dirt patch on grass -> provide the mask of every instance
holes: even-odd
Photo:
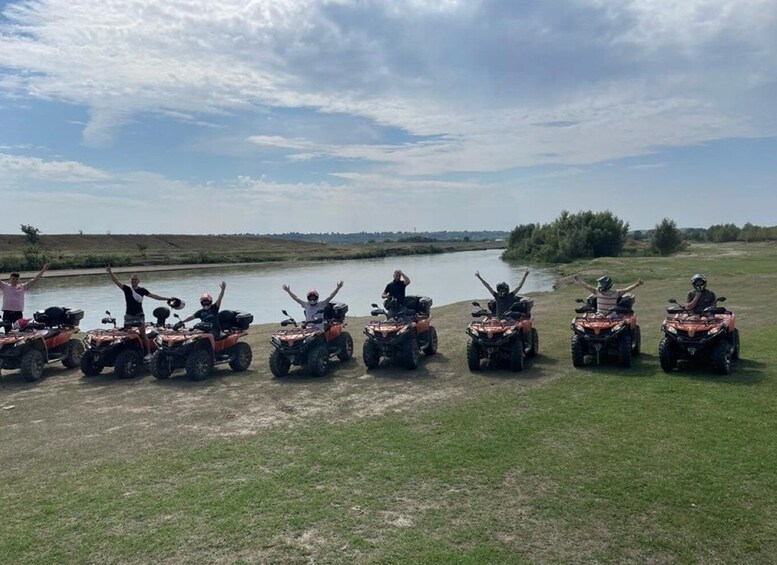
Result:
[[[145,372],[135,380],[118,380],[110,368],[97,377],[84,377],[79,370],[67,370],[57,363],[46,367],[44,380],[27,384],[16,371],[4,371],[0,381],[1,406],[0,415],[0,453],[7,471],[20,470],[30,457],[69,458],[85,462],[110,457],[131,457],[137,453],[184,442],[190,444],[218,437],[231,437],[259,433],[268,427],[318,421],[348,421],[419,409],[474,394],[486,387],[530,387],[548,377],[541,358],[520,375],[501,369],[489,369],[475,375],[466,370],[465,351],[468,307],[460,304],[444,307],[435,312],[435,324],[442,338],[439,354],[422,358],[420,368],[411,372],[384,361],[378,369],[367,372],[360,358],[363,337],[360,330],[367,318],[349,320],[355,340],[355,358],[345,362],[333,361],[325,378],[313,378],[305,368],[294,367],[288,376],[280,379],[271,377],[267,360],[271,351],[270,337],[277,325],[252,326],[248,340],[255,354],[250,371],[235,374],[226,366],[218,366],[213,377],[203,382],[190,382],[181,371],[168,380],[158,381]]]

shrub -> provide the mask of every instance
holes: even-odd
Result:
[[[677,229],[675,221],[664,218],[660,223],[655,226],[652,235],[652,242],[653,246],[662,256],[671,254],[679,250],[683,247],[684,242],[678,229]]]

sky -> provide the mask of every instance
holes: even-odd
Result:
[[[31,224],[48,233],[246,233],[471,230],[509,230],[519,224],[552,221],[563,210],[610,210],[635,229],[649,229],[668,216],[681,227],[705,227],[717,223],[777,225],[777,1],[761,0],[327,0],[0,0],[0,197],[5,218],[3,233],[20,233],[16,224]]]

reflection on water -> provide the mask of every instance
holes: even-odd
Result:
[[[141,285],[161,296],[176,295],[188,303],[182,314],[189,315],[198,307],[197,299],[205,290],[217,297],[220,280],[228,282],[222,308],[246,310],[253,313],[255,323],[266,323],[280,320],[283,307],[293,315],[298,315],[301,308],[292,301],[281,288],[282,284],[289,284],[294,292],[302,298],[309,288],[316,288],[324,299],[333,290],[339,279],[346,283],[335,299],[349,304],[349,315],[364,316],[369,314],[370,304],[380,300],[380,295],[395,269],[400,268],[412,279],[407,294],[429,295],[439,305],[487,297],[487,291],[474,276],[476,270],[494,287],[500,281],[507,281],[512,287],[520,281],[525,267],[500,260],[501,250],[479,251],[358,260],[230,266],[226,268],[140,273]],[[81,329],[99,327],[102,313],[107,309],[120,318],[125,308],[123,295],[106,274],[42,279],[27,293],[25,314],[53,305],[62,305],[85,310]],[[552,270],[537,269],[528,278],[521,292],[547,291],[552,289],[554,274]],[[146,297],[143,306],[149,320],[152,310],[161,303]],[[128,283],[129,275],[118,275],[121,281]]]

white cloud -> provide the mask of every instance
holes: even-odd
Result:
[[[34,157],[13,155],[0,153],[0,176],[8,181],[19,178],[70,183],[79,183],[100,181],[109,178],[104,172],[80,163],[71,161],[47,161]]]
[[[721,137],[773,135],[777,130],[769,96],[758,88],[775,80],[777,2],[762,0],[672,2],[668,0],[634,0],[619,4],[599,0],[554,2],[552,6],[491,0],[438,2],[414,0],[387,3],[370,0],[256,2],[171,0],[129,0],[107,3],[100,0],[45,0],[6,5],[5,14],[11,23],[0,24],[0,64],[12,70],[0,82],[5,91],[90,106],[91,118],[83,133],[88,145],[105,146],[137,112],[157,112],[188,121],[199,115],[216,116],[260,107],[303,108],[361,116],[420,137],[410,145],[347,146],[289,138],[286,145],[299,159],[321,156],[374,160],[414,174],[452,171],[497,170],[547,162],[574,164],[643,153],[658,145],[691,144]],[[576,123],[571,127],[542,127],[537,124]]]

